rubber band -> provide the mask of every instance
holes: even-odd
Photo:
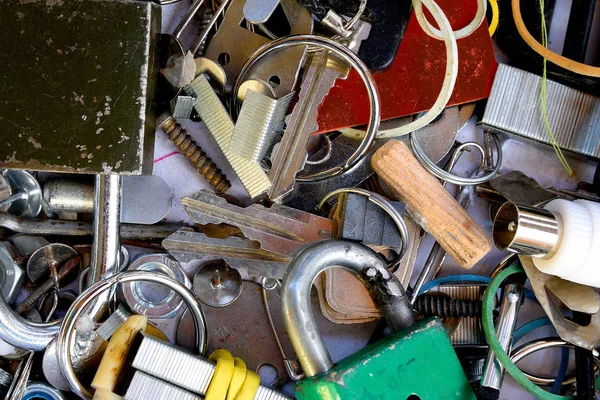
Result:
[[[252,371],[247,371],[246,379],[242,388],[239,394],[236,398],[236,400],[253,400],[259,387],[260,383],[260,376],[256,373]]]
[[[565,69],[578,74],[593,77],[600,77],[600,68],[577,62],[560,55],[546,48],[535,39],[529,32],[523,20],[521,13],[520,2],[522,0],[511,0],[513,18],[518,31],[523,40],[537,53],[551,62]]]
[[[574,399],[574,397],[559,396],[545,391],[531,382],[525,375],[511,360],[502,347],[496,335],[493,318],[494,305],[496,294],[501,284],[510,276],[517,274],[523,274],[524,270],[518,266],[510,266],[501,271],[492,281],[484,293],[482,313],[482,325],[486,339],[496,358],[519,385],[532,395],[541,400],[551,399],[555,400]]]
[[[490,9],[491,7],[492,17],[489,26],[489,36],[493,36],[497,29],[499,22],[499,8],[497,0],[487,0],[489,1]]]
[[[487,0],[477,0],[477,11],[475,16],[471,22],[466,26],[453,32],[456,39],[461,39],[469,36],[476,31],[486,18],[487,8]],[[421,0],[413,0],[413,8],[419,24],[428,35],[436,39],[443,39],[443,33],[438,29],[433,27],[426,18],[422,10]]]
[[[419,118],[406,125],[397,128],[379,132],[377,136],[378,139],[402,136],[425,126],[434,120],[443,110],[446,106],[452,94],[458,74],[458,52],[456,39],[451,26],[446,16],[439,6],[432,0],[413,0],[413,6],[418,16],[417,6],[422,13],[422,4],[431,13],[441,30],[446,49],[446,67],[444,80],[441,89],[435,102],[429,111]],[[421,25],[422,29],[426,29],[425,25]]]
[[[205,400],[223,400],[225,399],[234,374],[234,359],[229,351],[222,349],[218,349],[210,355],[209,360],[217,363],[214,374],[207,391]]]
[[[245,362],[239,358],[234,358],[234,370],[227,394],[227,400],[235,400],[241,391],[247,376],[247,371]]]
[[[245,362],[239,358],[234,358],[229,351],[222,349],[218,349],[210,355],[209,360],[216,362],[216,366],[214,374],[207,391],[205,400],[253,400],[260,385],[260,377],[257,373],[247,370]]]

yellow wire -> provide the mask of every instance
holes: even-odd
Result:
[[[489,25],[489,32],[490,36],[493,36],[497,29],[499,21],[499,8],[497,0],[488,0],[489,2],[490,8],[491,6],[492,17],[491,21]]]
[[[543,71],[540,92],[542,113],[546,131],[559,160],[569,175],[572,176],[573,172],[568,162],[564,156],[561,149],[558,144],[550,124],[547,111],[547,59],[543,56]],[[548,35],[545,17],[545,0],[540,0],[540,4],[542,39],[542,44],[544,48],[548,48]]]

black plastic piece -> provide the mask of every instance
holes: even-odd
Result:
[[[376,71],[381,70],[389,66],[395,58],[401,41],[404,35],[412,9],[412,2],[407,0],[397,1],[375,0],[369,0],[362,18],[372,24],[369,37],[362,43],[358,55],[363,60],[370,70]],[[322,20],[331,8],[341,15],[352,16],[356,14],[360,2],[356,0],[298,0],[301,4],[311,12],[317,19]]]
[[[510,65],[540,75],[543,69],[543,58],[529,47],[523,40],[517,31],[512,12],[511,0],[499,0],[500,23],[494,38],[497,45],[511,60]],[[596,96],[600,96],[600,79],[579,75],[558,66],[550,62],[547,62],[548,79],[561,83]],[[541,44],[541,16],[539,8],[539,1],[530,1],[520,0],[522,17],[530,34]],[[556,0],[546,0],[545,5],[545,11],[546,25],[549,32],[551,28],[551,20],[554,13]],[[577,25],[587,25],[586,21],[577,21]],[[571,45],[565,39],[565,49]],[[590,24],[584,29],[592,29]],[[576,48],[582,46],[573,44]]]
[[[563,56],[579,62],[584,62],[591,32],[596,2],[596,0],[573,0],[565,37],[565,42],[563,52]]]

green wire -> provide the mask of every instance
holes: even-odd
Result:
[[[569,175],[572,176],[573,172],[567,160],[563,154],[561,149],[559,146],[549,121],[547,110],[547,61],[545,57],[543,57],[543,71],[540,92],[542,113],[545,127],[549,138],[559,160]],[[548,46],[548,35],[545,16],[545,0],[541,0],[539,1],[541,17],[541,28],[542,44],[546,49]]]
[[[517,383],[533,396],[540,400],[545,400],[547,399],[556,400],[575,399],[571,396],[562,396],[549,393],[532,383],[516,365],[511,360],[502,347],[496,335],[494,326],[493,315],[495,296],[501,284],[509,276],[516,274],[524,273],[524,270],[519,266],[510,266],[501,271],[492,281],[489,285],[484,294],[482,312],[482,323],[484,332],[486,339],[496,358],[510,375],[514,378]]]

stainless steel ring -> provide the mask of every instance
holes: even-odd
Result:
[[[300,182],[315,182],[329,179],[342,174],[356,165],[368,152],[375,140],[379,127],[381,116],[379,95],[371,73],[359,57],[346,47],[330,39],[313,35],[293,35],[273,41],[262,46],[248,59],[241,69],[233,88],[233,102],[232,109],[237,109],[237,94],[241,84],[260,60],[274,51],[291,46],[302,45],[308,46],[316,45],[334,53],[348,63],[356,70],[367,89],[370,106],[370,119],[363,140],[357,149],[349,158],[344,165],[333,167],[317,173],[306,175],[297,175],[296,180]]]
[[[71,362],[71,344],[75,331],[75,326],[78,319],[88,306],[95,300],[97,296],[109,290],[117,284],[141,281],[163,284],[179,294],[186,303],[194,319],[196,326],[196,347],[202,356],[206,350],[207,338],[207,330],[204,316],[198,299],[192,292],[179,282],[165,275],[139,271],[131,271],[117,274],[95,283],[79,296],[69,309],[63,319],[57,338],[57,357],[60,368],[72,391],[81,398],[92,399],[92,394],[79,382]]]
[[[362,16],[366,10],[367,0],[360,0],[359,8],[357,10],[356,14],[344,25],[343,29],[345,30],[349,30],[353,28],[354,26]],[[343,40],[342,36],[337,34],[333,36],[332,35],[331,39],[337,42]]]
[[[552,338],[550,339],[538,339],[527,343],[513,350],[510,359],[515,363],[536,352],[544,349],[558,347],[564,347],[574,349],[575,345],[557,338]],[[551,385],[555,382],[555,378],[548,378],[536,376],[523,371],[524,374],[529,380],[538,385]],[[572,377],[563,381],[562,385],[569,385],[575,383],[577,378]],[[594,361],[597,369],[600,368],[600,360],[596,354],[594,354]]]
[[[463,177],[450,173],[439,167],[425,154],[420,145],[416,139],[416,134],[419,132],[411,132],[409,136],[411,145],[412,148],[416,157],[426,169],[438,178],[457,185],[466,186],[477,185],[491,180],[498,172],[502,163],[502,151],[500,141],[496,134],[491,133],[496,145],[497,155],[497,160],[493,170],[484,175],[472,178]]]
[[[408,248],[409,236],[407,228],[402,215],[391,205],[389,201],[379,194],[360,188],[342,188],[329,193],[321,200],[317,206],[317,211],[320,211],[326,202],[333,197],[343,193],[352,193],[365,196],[372,202],[384,210],[392,219],[396,225],[399,231],[401,239],[401,244],[399,250],[398,255],[388,263],[388,269],[393,271],[398,267]]]

